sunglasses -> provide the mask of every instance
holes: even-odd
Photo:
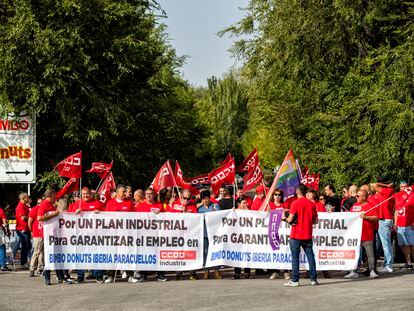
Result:
[[[184,197],[181,199],[186,200],[190,200],[192,199],[188,197]]]
[[[283,195],[275,193],[274,196],[280,196],[281,197]]]

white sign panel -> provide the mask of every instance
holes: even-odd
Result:
[[[206,266],[210,267],[223,265],[244,268],[281,269],[292,269],[292,258],[289,245],[290,233],[290,226],[282,221],[279,228],[280,244],[280,249],[274,251],[270,246],[268,236],[269,213],[239,210],[230,211],[219,211],[205,214],[209,242],[209,246]],[[318,213],[319,223],[314,225],[313,236],[313,249],[315,256],[317,270],[349,270],[356,269],[359,257],[359,252],[361,240],[362,220],[357,213]],[[300,256],[300,269],[308,269],[308,262],[303,250]]]
[[[0,183],[34,183],[36,174],[36,164],[35,145],[36,135],[34,118],[33,118],[27,113],[22,113],[18,116],[11,114],[4,116],[0,116]]]
[[[79,269],[124,270],[177,271],[185,271],[199,269],[203,266],[203,215],[186,213],[164,213],[158,214],[146,213],[104,212],[98,214],[87,212],[79,215],[68,213],[64,213],[44,223],[45,268],[50,269]]]

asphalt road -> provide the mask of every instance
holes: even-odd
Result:
[[[29,278],[27,271],[9,272],[0,272],[0,310],[45,310],[161,310],[251,310],[345,310],[349,311],[362,310],[414,310],[414,271],[403,272],[399,271],[372,279],[361,277],[356,280],[345,280],[339,272],[329,279],[319,278],[320,286],[309,286],[309,279],[301,279],[299,288],[284,288],[284,279],[269,280],[268,277],[261,276],[250,279],[231,280],[232,274],[229,269],[222,280],[191,280],[175,281],[174,276],[170,274],[170,281],[166,282],[149,281],[144,283],[129,283],[124,280],[111,284],[97,284],[92,279],[83,284],[75,284],[69,285],[57,284],[54,275],[52,279],[53,286],[44,286],[41,277]]]

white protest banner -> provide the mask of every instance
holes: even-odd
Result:
[[[64,213],[44,223],[45,268],[50,269],[84,269],[107,270],[130,270],[179,271],[199,269],[203,266],[203,216],[198,214],[192,214],[162,213],[157,215],[153,213],[138,213],[104,212],[97,214],[90,212],[78,214]]]
[[[290,226],[282,221],[279,229],[280,243],[280,249],[273,251],[269,243],[268,233],[269,213],[243,210],[230,210],[205,214],[209,242],[209,246],[206,266],[210,267],[222,265],[244,268],[279,269],[291,269],[291,254],[289,246]],[[358,260],[362,226],[362,220],[357,213],[318,213],[319,220],[318,224],[314,225],[313,236],[314,244],[313,248],[315,255],[317,270],[351,270],[356,268]],[[308,269],[307,259],[302,249],[300,256],[300,263],[301,269]]]

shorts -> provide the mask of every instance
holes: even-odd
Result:
[[[409,245],[414,246],[414,230],[410,227],[412,226],[409,226],[405,227],[398,227],[397,230],[397,235],[398,245],[401,246],[405,246]]]

